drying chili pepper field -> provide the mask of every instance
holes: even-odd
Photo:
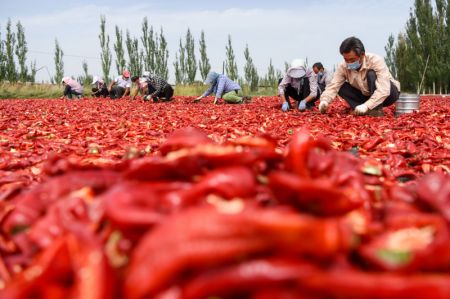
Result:
[[[212,100],[196,103],[190,97],[178,97],[171,103],[145,103],[141,101],[84,99],[74,101],[48,100],[0,100],[0,299],[33,298],[115,299],[274,298],[318,299],[363,298],[449,299],[450,292],[450,97],[421,97],[421,112],[394,117],[394,108],[385,108],[385,118],[357,117],[350,114],[342,101],[336,100],[325,115],[316,111],[282,113],[277,97],[254,98],[251,103],[239,105],[211,104]]]

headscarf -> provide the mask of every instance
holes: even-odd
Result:
[[[211,84],[215,83],[215,82],[219,76],[219,74],[215,72],[211,71],[212,72],[209,72],[205,80],[206,85],[207,84]]]

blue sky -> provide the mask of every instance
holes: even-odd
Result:
[[[111,49],[114,38],[114,26],[117,25],[124,30],[128,29],[132,35],[140,36],[142,19],[146,16],[155,29],[163,28],[168,41],[170,54],[169,61],[171,80],[174,81],[172,66],[180,37],[184,37],[188,26],[198,40],[201,30],[205,31],[209,58],[214,69],[221,70],[222,62],[225,58],[225,46],[228,34],[232,36],[233,46],[241,75],[244,62],[243,50],[247,44],[260,74],[265,74],[270,58],[278,69],[284,69],[284,62],[307,57],[310,64],[319,61],[332,70],[334,64],[341,62],[338,47],[343,39],[352,35],[360,37],[364,43],[367,51],[377,53],[384,56],[384,47],[390,34],[396,35],[404,29],[413,0],[370,0],[352,1],[346,0],[298,1],[235,1],[190,1],[172,0],[144,1],[140,0],[128,1],[109,0],[105,1],[51,1],[47,0],[17,1],[3,1],[0,13],[0,34],[4,37],[7,19],[11,18],[15,24],[19,19],[25,27],[29,50],[29,59],[36,60],[38,68],[46,66],[52,76],[54,72],[53,56],[55,38],[57,38],[65,54],[64,59],[66,75],[76,76],[82,73],[82,61],[86,58],[91,74],[102,74],[99,57],[100,49],[98,40],[100,15],[106,15],[107,30],[111,37]],[[38,72],[38,80],[48,80],[49,76],[45,68]],[[114,60],[111,75],[116,75]]]

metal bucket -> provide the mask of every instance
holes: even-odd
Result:
[[[395,116],[397,116],[408,113],[412,113],[414,111],[419,111],[420,101],[420,96],[416,94],[400,94],[399,98],[396,102],[396,105]]]

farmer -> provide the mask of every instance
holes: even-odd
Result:
[[[324,114],[327,110],[329,105],[338,94],[341,97],[353,108],[356,115],[384,116],[382,107],[390,106],[398,100],[400,91],[400,83],[393,78],[383,58],[375,54],[367,53],[361,40],[355,37],[349,37],[343,41],[340,47],[340,52],[344,59],[344,62],[340,64],[331,82],[326,88],[320,99],[319,110]]]
[[[154,102],[162,101],[163,102],[171,101],[174,93],[174,91],[172,87],[166,80],[161,77],[157,75],[146,72],[144,72],[143,77],[147,84],[147,92],[144,97],[144,101],[148,101],[152,98]]]
[[[212,71],[208,73],[204,83],[210,85],[209,89],[200,96],[193,102],[197,102],[213,93],[215,94],[214,104],[218,104],[217,103],[219,99],[223,99],[227,103],[234,104],[238,104],[247,102],[251,100],[251,97],[242,96],[241,88],[239,84],[233,81],[223,74],[219,74]]]
[[[72,99],[72,97],[76,97],[80,99],[83,94],[83,88],[80,83],[73,79],[69,77],[65,77],[62,79],[62,83],[64,87],[63,97],[62,95],[61,99]]]
[[[327,70],[325,70],[322,63],[318,62],[314,64],[312,68],[317,77],[318,88],[318,97],[322,94],[325,89],[327,84],[331,81],[331,77]]]
[[[97,76],[94,76],[93,78],[92,85],[94,86],[92,89],[92,96],[97,97],[104,97],[104,98],[109,96],[109,92],[106,84],[102,78]]]
[[[153,87],[148,84],[148,80],[149,74],[145,74],[145,71],[142,77],[137,76],[133,76],[131,79],[132,83],[136,85],[136,87],[134,93],[131,100],[135,100],[136,96],[139,94],[144,97],[148,95],[149,93],[153,93],[155,90]]]
[[[110,83],[108,90],[110,94],[111,99],[116,99],[121,98],[130,94],[131,83],[129,71],[125,70],[124,70],[121,76],[118,77]]]
[[[278,89],[279,96],[283,99],[282,110],[285,112],[292,108],[290,98],[293,98],[296,103],[296,107],[301,111],[310,110],[314,107],[314,104],[317,99],[318,91],[317,77],[311,69],[308,69],[302,59],[294,59],[284,78],[280,79]]]

